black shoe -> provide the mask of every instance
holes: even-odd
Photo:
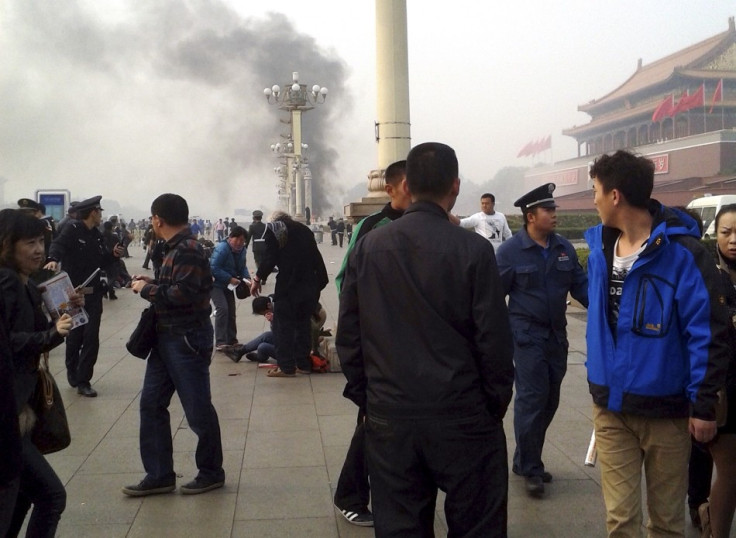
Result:
[[[221,351],[234,362],[239,363],[244,353],[242,351],[242,347],[238,346],[238,348],[232,347]]]
[[[143,264],[142,268],[147,270],[151,270],[150,269],[148,266],[144,265]]]
[[[78,394],[83,396],[92,398],[97,396],[97,392],[89,385],[87,384],[83,384],[85,385],[79,385],[77,389]]]
[[[215,480],[198,477],[192,481],[180,487],[180,492],[185,495],[201,494],[221,487],[224,485],[224,480]]]
[[[526,489],[530,496],[537,497],[541,497],[544,493],[544,485],[543,481],[542,476],[526,476],[525,479],[525,485]]]
[[[125,486],[122,488],[122,492],[128,496],[137,497],[173,492],[175,488],[175,483],[169,484],[159,484],[144,478],[141,482],[135,485]]]
[[[342,516],[350,523],[357,526],[368,527],[374,527],[374,521],[372,513],[368,509],[355,511],[349,510],[343,510],[335,505]]]
[[[245,356],[249,361],[254,362],[260,362],[258,363],[266,362],[260,360],[257,352],[253,350],[253,352],[246,353]]]
[[[552,482],[553,478],[553,475],[550,473],[546,471],[542,473],[542,479],[543,483],[548,483]]]
[[[118,298],[114,292],[113,293],[109,293],[109,297],[108,295],[109,300],[117,300]]]
[[[76,388],[78,384],[75,379],[71,376],[70,372],[67,369],[67,377],[68,383],[72,388]]]

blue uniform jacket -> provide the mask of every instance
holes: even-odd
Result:
[[[509,313],[514,334],[540,330],[547,334],[552,330],[560,341],[566,340],[566,304],[568,292],[586,307],[588,303],[587,278],[579,262],[574,247],[563,237],[554,233],[549,236],[549,253],[546,259],[543,255],[543,249],[529,236],[528,231],[524,228],[498,247],[496,255],[504,293],[509,296]]]
[[[226,240],[218,243],[213,252],[210,259],[210,264],[212,273],[214,280],[213,287],[226,290],[231,278],[242,278],[251,279],[245,263],[247,249],[244,247],[240,253],[234,253]]]
[[[683,212],[665,207],[652,199],[650,210],[654,217],[653,227],[645,248],[624,280],[615,335],[610,328],[608,317],[609,282],[614,246],[620,231],[599,225],[586,231],[585,236],[591,250],[588,260],[589,298],[587,337],[587,364],[589,387],[595,403],[610,410],[657,418],[693,417],[713,421],[717,390],[724,385],[729,356],[727,327],[728,315],[714,259],[701,243],[696,222]]]

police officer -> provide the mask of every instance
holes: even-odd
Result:
[[[104,238],[98,228],[102,221],[101,195],[77,203],[75,208],[78,214],[78,220],[70,221],[51,245],[48,262],[44,268],[55,271],[59,270],[59,264],[68,273],[73,285],[78,287],[99,268],[104,269],[123,255],[124,250],[121,245],[116,245],[112,254],[105,248]],[[98,273],[82,291],[85,295],[85,308],[89,317],[88,323],[71,331],[66,342],[66,358],[67,378],[70,385],[77,388],[78,393],[86,397],[96,397],[97,393],[90,384],[99,349],[99,332],[102,309],[103,287]]]
[[[552,481],[552,475],[546,471],[541,457],[546,433],[559,404],[560,388],[566,369],[568,343],[566,329],[566,307],[568,292],[587,308],[587,277],[578,261],[574,247],[563,237],[555,233],[556,221],[556,206],[553,196],[555,184],[549,183],[535,189],[518,199],[514,205],[521,208],[524,220],[524,228],[499,246],[496,255],[504,291],[509,297],[509,311],[514,339],[515,385],[514,422],[516,445],[513,461],[513,472],[524,477],[527,491],[531,496],[541,496],[544,492],[544,483]]]
[[[256,266],[257,269],[262,261],[265,250],[265,240],[266,224],[262,222],[263,213],[259,209],[252,212],[252,222],[249,226],[248,233],[248,240],[253,242],[252,250]],[[265,279],[261,284],[266,284]],[[249,246],[246,243],[246,248]]]

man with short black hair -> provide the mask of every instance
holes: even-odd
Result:
[[[347,384],[343,394],[368,412],[365,420],[367,461],[371,484],[376,536],[432,536],[437,489],[446,492],[445,513],[450,536],[506,537],[508,477],[506,443],[502,421],[511,397],[513,380],[512,345],[508,316],[491,245],[478,235],[467,233],[449,222],[447,214],[457,199],[460,183],[456,153],[443,143],[422,143],[411,150],[407,158],[407,185],[414,201],[401,218],[364,236],[349,256],[342,289],[336,345]]]
[[[511,238],[512,234],[504,214],[495,210],[495,196],[490,193],[485,193],[481,195],[481,211],[463,219],[459,219],[453,215],[450,215],[450,220],[464,228],[473,228],[475,232],[489,240],[493,246],[495,251],[505,241]]]
[[[220,428],[217,414],[212,403],[209,370],[212,352],[213,329],[210,321],[212,278],[209,264],[201,245],[191,233],[188,221],[189,208],[184,198],[175,194],[163,194],[154,200],[151,207],[153,229],[157,236],[165,241],[164,249],[165,255],[158,280],[139,275],[134,276],[132,289],[155,307],[157,322],[157,342],[148,359],[140,401],[140,452],[146,475],[140,483],[122,488],[123,493],[130,496],[142,496],[171,492],[176,488],[176,473],[174,469],[172,440],[168,407],[175,390],[179,397],[189,426],[198,438],[195,460],[199,471],[194,480],[180,487],[181,494],[197,494],[223,487],[225,478]]]
[[[215,335],[217,350],[220,351],[226,347],[237,343],[236,306],[233,286],[237,286],[245,279],[251,279],[246,266],[246,254],[247,232],[242,226],[234,226],[230,232],[227,240],[217,244],[210,258],[210,265],[214,280],[212,294],[212,301],[215,307]]]
[[[603,223],[586,231],[585,237],[590,249],[588,264],[590,302],[586,335],[588,384],[594,402],[593,417],[602,490],[607,512],[606,524],[609,536],[640,536],[642,520],[642,466],[646,474],[649,536],[684,536],[687,471],[692,436],[697,443],[709,443],[717,433],[715,409],[718,389],[725,387],[727,367],[731,356],[727,326],[731,323],[714,258],[701,243],[698,225],[687,213],[667,207],[651,198],[654,182],[654,165],[649,158],[621,150],[598,157],[590,169],[595,205]]]

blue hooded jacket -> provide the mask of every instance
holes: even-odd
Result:
[[[700,235],[696,222],[684,212],[663,206],[653,199],[648,209],[654,218],[651,234],[643,251],[625,278],[620,299],[619,315],[614,336],[608,318],[609,284],[615,243],[620,231],[600,224],[586,231],[585,237],[590,247],[588,262],[589,298],[587,336],[587,366],[589,387],[595,404],[613,411],[658,418],[692,417],[714,421],[716,393],[724,384],[729,355],[727,332],[728,316],[714,258],[699,241]]]
[[[233,252],[228,241],[226,240],[217,244],[210,259],[210,265],[214,280],[213,286],[217,288],[223,289],[227,288],[231,278],[242,278],[251,279],[245,263],[247,250],[245,247],[238,253]]]

